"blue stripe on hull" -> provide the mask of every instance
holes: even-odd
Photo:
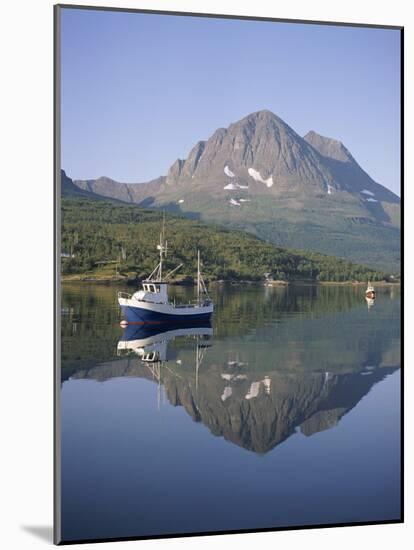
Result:
[[[173,322],[177,324],[183,323],[187,323],[190,321],[199,321],[211,319],[212,312],[204,313],[198,313],[181,315],[165,314],[144,309],[136,307],[120,306],[126,320],[130,323],[156,323]]]
[[[121,341],[129,341],[148,338],[181,329],[195,329],[199,328],[212,329],[212,326],[210,320],[201,320],[197,321],[193,320],[187,320],[179,323],[170,322],[161,324],[149,323],[140,323],[139,325],[131,323],[126,327],[120,340]]]

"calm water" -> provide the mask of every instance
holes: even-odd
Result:
[[[64,540],[136,536],[397,519],[400,515],[400,288],[381,288],[374,306],[368,309],[362,287],[291,287],[283,289],[248,286],[217,288],[212,292],[216,310],[211,327],[145,330],[141,327],[120,328],[115,287],[64,285],[62,303],[62,373],[61,408],[62,442],[62,528]],[[176,288],[171,293],[183,301],[192,289]]]

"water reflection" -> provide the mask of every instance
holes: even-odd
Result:
[[[353,288],[334,295],[330,288],[320,294],[312,288],[274,292],[270,289],[239,290],[217,296],[222,306],[214,320],[214,338],[211,324],[187,326],[145,326],[129,325],[120,335],[120,329],[112,325],[110,361],[90,362],[81,358],[64,370],[63,380],[88,378],[103,381],[120,377],[135,377],[154,381],[158,389],[154,397],[154,406],[159,407],[161,385],[170,404],[182,407],[194,421],[203,423],[214,435],[256,453],[266,453],[298,431],[307,436],[335,427],[344,415],[356,406],[374,385],[399,368],[399,306],[386,292],[368,318],[362,299],[355,301]]]
[[[68,541],[90,538],[151,535],[399,519],[400,515],[400,441],[399,378],[396,372],[400,365],[400,304],[398,287],[379,288],[374,306],[368,311],[363,287],[312,287],[266,288],[254,286],[216,287],[212,292],[216,310],[211,326],[121,327],[115,287],[65,285],[62,296],[62,339],[61,400],[63,537]],[[172,288],[182,302],[191,298],[192,289]]]
[[[307,364],[313,347],[317,350],[317,359],[311,362],[314,369],[328,354],[330,363],[343,359],[347,348],[351,347],[356,353],[355,338],[360,330],[375,341],[372,349],[389,344],[389,336],[399,339],[399,287],[379,288],[375,314],[368,317],[362,308],[365,303],[364,289],[360,287],[332,286],[317,287],[313,286],[300,286],[285,288],[253,287],[215,287],[211,293],[217,306],[213,321],[215,339],[226,340],[229,348],[239,347],[246,340],[262,340],[261,346],[250,346],[257,351],[261,347],[265,352],[264,357],[254,357],[257,362],[269,358],[269,341],[277,339],[278,354],[289,348],[289,360],[293,360],[291,349],[305,343]],[[62,293],[62,378],[65,379],[69,369],[84,364],[95,364],[115,358],[117,345],[123,331],[119,325],[120,314],[116,299],[117,288],[108,286],[64,285]],[[191,299],[193,290],[183,287],[172,287],[172,298],[183,300]],[[343,322],[349,320],[344,315],[353,312],[354,317],[353,325],[343,332]],[[387,333],[387,319],[389,314],[392,334]],[[329,342],[334,342],[342,348],[339,353]]]

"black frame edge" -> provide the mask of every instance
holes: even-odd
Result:
[[[405,285],[404,260],[405,254],[404,249],[405,225],[404,227],[405,213],[405,172],[404,159],[405,149],[404,118],[405,108],[404,104],[405,96],[404,84],[405,80],[404,66],[405,60],[405,43],[404,28],[400,28],[400,192],[401,226],[400,246],[401,248],[401,285],[400,294],[401,298],[400,337],[401,344],[400,353],[401,370],[400,393],[400,451],[401,455],[400,462],[400,474],[401,522],[404,523],[405,511],[405,486],[404,439],[405,417],[404,413],[405,397],[405,379],[404,328],[405,312],[404,301]]]
[[[397,30],[402,30],[404,26],[398,25],[374,24],[337,21],[328,21],[312,20],[268,17],[264,16],[255,16],[239,15],[223,14],[200,12],[186,12],[167,10],[156,10],[139,8],[116,7],[75,4],[59,4],[55,4],[61,8],[103,11],[110,11],[132,13],[138,13],[159,15],[183,16],[228,19],[249,20],[288,23],[335,26],[354,27],[371,28]]]
[[[62,543],[61,534],[61,453],[61,431],[59,409],[60,411],[60,382],[61,378],[60,369],[60,273],[60,255],[58,251],[60,247],[60,198],[61,192],[60,163],[60,134],[61,130],[60,121],[60,98],[61,94],[60,83],[60,40],[61,36],[60,29],[60,19],[61,9],[59,5],[53,5],[53,123],[54,127],[53,142],[53,175],[54,179],[53,192],[53,202],[54,206],[53,219],[54,246],[53,267],[54,271],[53,276],[54,339],[53,354],[53,385],[54,389],[53,404],[53,477],[54,481],[53,492],[53,542],[57,545]]]

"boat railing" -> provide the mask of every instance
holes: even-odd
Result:
[[[191,307],[191,308],[211,305],[212,302],[211,299],[206,299],[204,300],[197,300],[191,301],[188,303],[176,304],[174,300],[174,307],[178,309],[179,308],[186,308]],[[130,294],[125,292],[119,291],[118,294],[118,299],[122,299],[133,300],[134,296]],[[156,302],[149,300],[141,299],[139,301],[153,304]]]
[[[133,300],[141,302],[143,302],[151,304],[155,304],[158,303],[151,300],[147,300],[143,298],[140,298],[139,300],[133,295],[129,294],[125,292],[119,291],[118,294],[118,299],[122,299]]]
[[[120,291],[118,293],[118,298],[125,299],[132,299],[132,295],[128,293]]]
[[[198,301],[200,300],[194,300],[187,303],[179,304],[174,303],[174,308],[178,309],[181,308],[191,308],[211,305],[212,301],[210,300]]]

